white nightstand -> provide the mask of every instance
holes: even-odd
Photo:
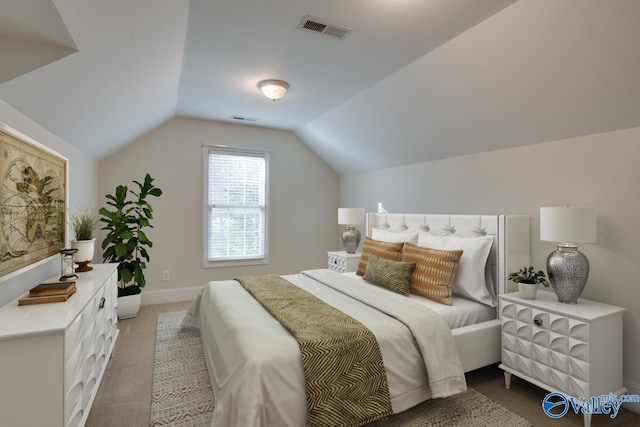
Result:
[[[560,392],[567,396],[578,398],[596,396],[612,393],[619,395],[626,392],[623,383],[622,360],[622,325],[624,308],[581,299],[575,304],[559,303],[554,292],[539,291],[535,300],[524,300],[516,293],[502,295],[500,306],[502,330],[502,362],[499,367],[505,371],[505,386],[509,389],[512,374],[551,392]],[[585,427],[590,426],[591,414],[584,414]]]
[[[328,269],[342,273],[347,272],[355,272],[357,269],[360,257],[360,253],[351,254],[344,251],[336,251],[334,252],[328,252]]]

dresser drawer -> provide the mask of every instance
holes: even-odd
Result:
[[[78,370],[78,371],[72,382],[71,382],[69,390],[65,393],[65,408],[64,417],[65,421],[69,421],[72,417],[75,410],[83,405],[83,399],[84,395],[83,391],[84,384],[82,380],[82,370]]]
[[[350,254],[346,252],[343,251],[339,252],[327,252],[327,268],[330,270],[342,273],[348,272],[352,272],[356,271],[360,257],[360,254]]]
[[[117,334],[117,316],[115,316],[117,264],[94,264],[92,271],[81,273],[76,281],[76,292],[65,302],[19,307],[17,299],[0,308],[0,324],[4,327],[0,331],[0,410],[0,424],[10,426],[76,427],[84,424],[105,368]],[[28,373],[29,381],[25,382],[24,373]],[[99,309],[103,300],[105,308]],[[54,281],[57,277],[48,280]]]
[[[82,316],[79,314],[67,329],[64,336],[64,340],[65,348],[64,346],[65,361],[68,360],[71,355],[79,343],[83,333],[82,324]]]
[[[588,379],[590,369],[589,364],[589,327],[588,323],[521,304],[506,302],[501,307],[503,357],[503,364],[542,382],[550,384],[557,390],[568,393],[570,388],[569,379],[571,375],[582,380]]]
[[[82,362],[83,358],[82,345],[78,344],[73,352],[65,362],[64,365],[64,388],[65,392],[66,392],[75,385],[74,379],[80,375],[81,380]]]

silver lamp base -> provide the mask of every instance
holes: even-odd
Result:
[[[558,245],[558,249],[548,256],[546,265],[550,283],[557,296],[558,300],[563,303],[575,304],[582,292],[586,284],[589,273],[589,263],[587,257],[578,250],[576,245],[568,245]]]
[[[347,253],[355,253],[359,245],[361,237],[361,233],[358,229],[351,225],[349,225],[346,229],[342,231],[341,238],[344,247]]]

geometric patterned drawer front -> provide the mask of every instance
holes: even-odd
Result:
[[[20,307],[19,311],[13,308],[13,303],[0,307],[0,374],[0,426],[19,426],[75,427],[84,425],[101,378],[118,335],[117,317],[113,316],[117,302],[117,265],[94,264],[92,271],[84,273],[76,279],[76,292],[67,303]],[[24,379],[25,372],[31,373],[27,386]],[[104,297],[105,305],[100,304]]]
[[[559,302],[554,292],[540,291],[534,300],[523,299],[516,293],[500,295],[499,313],[501,321],[502,361],[500,366],[504,371],[506,388],[510,387],[512,375],[531,382],[550,392],[560,392],[576,398],[586,398],[614,393],[619,395],[626,392],[623,382],[622,364],[623,360],[623,316],[624,308],[583,299],[576,304],[564,304]],[[585,426],[589,423],[585,413]]]
[[[360,254],[349,254],[343,251],[344,252],[327,252],[328,262],[327,269],[334,271],[341,273],[350,272],[355,272],[358,266],[360,258]]]
[[[328,269],[331,270],[341,273],[343,273],[347,271],[346,259],[344,258],[332,255],[328,255]]]
[[[504,301],[501,310],[502,334],[502,363],[507,366],[546,384],[562,392],[569,393],[575,396],[588,396],[589,386],[589,324],[581,321],[508,301]]]
[[[568,394],[575,396],[591,396],[590,389],[590,384],[589,382],[570,377],[569,380],[569,385]]]
[[[569,322],[569,336],[576,339],[584,342],[588,342],[589,338],[589,324],[578,320],[570,319]]]
[[[560,372],[567,373],[569,372],[569,357],[565,354],[554,351],[549,351],[549,366],[554,369]]]
[[[589,363],[581,361],[573,358],[569,358],[569,374],[573,377],[588,382],[590,378],[589,371]]]
[[[569,339],[569,355],[573,358],[584,362],[588,362],[589,353],[588,350],[588,343],[583,341],[579,341],[574,339]]]
[[[550,314],[549,319],[549,324],[548,328],[549,330],[562,335],[567,336],[569,331],[569,322],[567,318],[554,314]]]
[[[545,346],[534,344],[532,347],[532,359],[535,361],[548,366],[549,364],[549,350],[547,346]]]

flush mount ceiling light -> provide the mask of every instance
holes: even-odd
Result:
[[[265,80],[258,83],[258,88],[260,88],[263,94],[274,101],[281,98],[285,95],[288,88],[289,88],[289,84],[283,81],[279,80]]]

